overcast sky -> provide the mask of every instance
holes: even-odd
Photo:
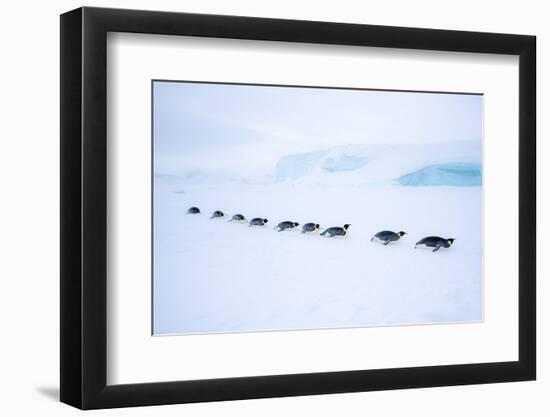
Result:
[[[313,151],[346,144],[383,144],[439,142],[465,140],[480,140],[482,135],[482,96],[474,95],[411,93],[402,92],[255,86],[169,82],[154,82],[154,136],[155,170],[157,174],[183,175],[189,171],[224,172],[245,176],[268,175],[273,173],[276,162],[284,155]]]

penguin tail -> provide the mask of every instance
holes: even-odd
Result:
[[[327,233],[326,229],[325,231],[321,233],[321,236],[323,236]]]

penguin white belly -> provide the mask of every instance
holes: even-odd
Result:
[[[415,246],[415,250],[416,248],[419,249],[429,249],[433,250],[433,247],[428,246],[424,244],[416,244]]]
[[[348,233],[343,234],[345,235],[339,235],[333,236],[333,238],[342,239],[346,239],[348,237]]]

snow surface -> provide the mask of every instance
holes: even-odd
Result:
[[[482,188],[449,186],[429,187],[393,185],[396,178],[435,163],[479,162],[480,144],[461,147],[443,144],[436,150],[391,147],[353,145],[321,152],[283,158],[277,167],[275,180],[245,181],[237,179],[225,182],[155,176],[154,247],[154,334],[235,332],[482,321]],[[347,238],[325,238],[318,235],[303,235],[297,230],[278,233],[272,229],[284,220],[320,223],[322,228],[352,224]],[[436,252],[413,248],[416,241],[427,235],[457,238],[454,246]],[[371,235],[385,229],[408,232],[401,242],[384,246],[370,242]],[[270,219],[268,225],[262,228],[226,221],[235,213]],[[226,219],[209,219],[214,210],[224,210]],[[400,163],[391,158],[406,151],[410,160]],[[202,215],[186,215],[189,206],[199,206]],[[340,162],[344,169],[334,171]]]

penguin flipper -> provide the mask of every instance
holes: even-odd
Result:
[[[391,242],[388,240],[387,240],[383,243],[383,245],[387,245]]]
[[[433,252],[437,252],[441,247],[441,245],[437,245],[432,251]]]

